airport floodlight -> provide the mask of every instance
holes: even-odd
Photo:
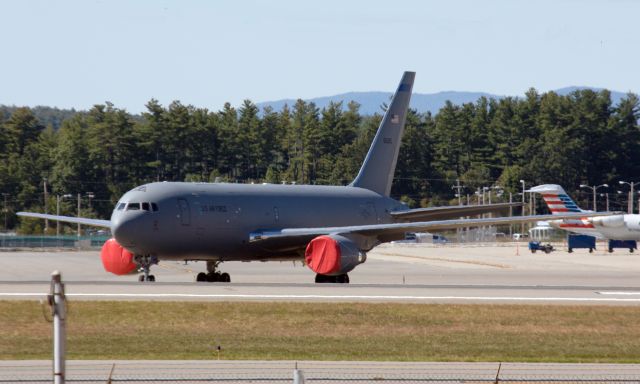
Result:
[[[608,187],[608,184],[604,184],[592,186],[587,185],[583,184],[580,184],[580,188],[588,188],[592,190],[593,196],[593,211],[597,213],[597,189],[604,187]]]

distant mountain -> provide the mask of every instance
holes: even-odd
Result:
[[[454,104],[473,103],[482,96],[498,99],[505,97],[501,95],[497,95],[481,92],[468,92],[447,91],[430,94],[413,93],[411,100],[411,107],[422,113],[429,111],[433,114],[437,113],[444,105],[448,99]],[[351,101],[355,101],[361,105],[360,110],[360,114],[370,115],[381,111],[381,104],[389,102],[392,92],[351,92],[330,96],[305,99],[308,102],[313,102],[321,109],[325,107],[332,101],[338,102],[343,100],[343,107],[346,108],[346,104]],[[256,104],[261,108],[269,106],[276,111],[280,111],[286,103],[291,108],[295,103],[296,99],[284,99],[282,100],[262,102]],[[571,86],[555,90],[555,92],[561,95],[566,95],[577,90],[584,89],[592,89],[595,91],[603,90],[600,88]],[[616,105],[626,93],[611,91],[612,104]]]

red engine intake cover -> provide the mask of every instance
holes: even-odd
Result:
[[[328,236],[318,236],[308,243],[305,253],[306,265],[315,272],[324,275],[334,273],[340,270],[341,266],[341,251],[340,246],[336,240]]]
[[[101,250],[101,257],[104,268],[107,271],[117,275],[126,275],[136,270],[137,265],[134,261],[134,255],[130,252],[122,247],[113,237],[105,242]]]

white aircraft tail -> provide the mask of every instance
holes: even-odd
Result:
[[[552,184],[546,184],[531,188],[526,192],[540,193],[552,214],[560,214],[569,212],[573,212],[577,213],[582,212],[589,212],[578,207],[576,203],[572,200],[560,185]]]

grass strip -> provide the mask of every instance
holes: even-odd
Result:
[[[188,302],[95,302],[77,301],[69,304],[67,347],[68,359],[216,359],[216,346],[221,345],[221,359],[259,359],[406,361],[479,361],[640,363],[640,307],[594,306],[389,304],[312,303]],[[0,359],[46,359],[51,357],[51,324],[44,320],[40,303],[30,301],[0,301]]]

